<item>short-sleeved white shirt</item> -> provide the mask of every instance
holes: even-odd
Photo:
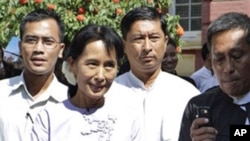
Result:
[[[131,71],[130,71],[118,77],[115,81],[131,89],[135,92],[135,97],[129,102],[134,102],[141,106],[142,112],[141,111],[144,122],[145,134],[145,141],[177,141],[179,136],[179,131],[181,123],[182,116],[186,105],[190,98],[200,93],[198,89],[197,89],[190,83],[177,76],[161,71],[154,82],[150,88],[146,89],[142,81],[137,78]]]
[[[27,134],[29,134],[32,126],[32,122],[35,118],[38,112],[45,107],[49,106],[64,100],[67,98],[67,87],[58,81],[55,74],[52,81],[46,91],[35,100],[34,101],[32,97],[28,91],[24,81],[23,73],[19,76],[14,77],[7,79],[1,80],[0,83],[0,141],[20,141]]]
[[[202,93],[209,89],[210,88],[215,87],[213,86],[218,86],[219,84],[216,77],[215,78],[215,74],[214,76],[211,71],[204,66],[195,72],[190,76],[195,82],[196,86]]]

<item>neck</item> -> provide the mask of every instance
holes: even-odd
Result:
[[[150,72],[142,72],[144,73],[140,72],[137,72],[132,70],[133,74],[139,79],[143,82],[145,87],[148,88],[151,86],[159,74],[161,70],[161,68],[158,68],[157,70]]]
[[[51,83],[53,79],[53,73],[52,73],[45,75],[37,75],[26,72],[24,72],[24,80],[26,84],[27,88],[29,92],[33,97],[35,99],[40,95],[48,88]]]
[[[105,99],[106,98],[102,97],[98,99],[91,98],[82,93],[79,92],[79,88],[77,91],[77,92],[70,100],[73,105],[80,108],[86,108],[88,110],[92,108],[98,108],[103,106],[105,101]]]

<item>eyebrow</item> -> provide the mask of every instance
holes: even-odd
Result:
[[[37,38],[48,39],[52,39],[56,41],[56,39],[54,37],[50,36],[41,36],[31,35],[27,35],[23,37],[24,39],[27,38]]]

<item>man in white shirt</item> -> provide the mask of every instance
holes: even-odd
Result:
[[[166,22],[163,16],[157,12],[156,8],[146,7],[139,7],[141,8],[136,8],[127,13],[122,20],[121,25],[121,29],[125,47],[124,49],[130,65],[130,71],[119,76],[115,81],[126,86],[135,92],[135,97],[127,102],[135,102],[141,107],[142,119],[144,120],[145,134],[145,141],[161,141],[166,140],[177,141],[178,137],[182,113],[188,101],[191,97],[200,93],[192,84],[178,77],[161,70],[161,65],[167,45],[168,39]]]
[[[211,58],[211,54],[208,48],[207,43],[206,43],[204,44],[203,44],[201,52],[202,60],[203,58],[204,63],[203,67],[196,71],[190,76],[195,82],[196,86],[202,93],[209,89],[210,88],[214,87],[219,85],[219,84],[214,74],[212,69]]]
[[[61,57],[65,46],[63,42],[64,34],[64,25],[59,15],[57,15],[54,11],[39,9],[33,11],[26,16],[24,18],[21,22],[20,29],[20,37],[19,48],[23,61],[24,69],[21,75],[0,81],[0,88],[1,92],[0,97],[0,141],[21,141],[28,134],[34,120],[38,112],[43,108],[54,104],[64,100],[67,98],[67,87],[59,82],[54,74],[54,69],[57,59]]]

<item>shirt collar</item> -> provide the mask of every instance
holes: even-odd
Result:
[[[161,70],[157,77],[154,81],[149,88],[147,88],[145,87],[143,82],[139,79],[138,78],[138,77],[134,75],[132,71],[130,70],[128,73],[130,79],[132,84],[133,84],[133,86],[149,90],[151,90],[156,82],[159,80],[156,80],[160,78],[160,75],[162,75],[163,71]]]
[[[233,102],[238,105],[242,105],[247,103],[250,102],[250,90],[248,93],[243,96],[244,97],[239,98],[231,97],[233,98]]]
[[[55,74],[53,74],[53,78],[51,83],[48,88],[47,87],[46,94],[47,94],[56,101],[59,102],[65,100],[67,97],[67,87],[65,85],[58,81],[58,80]],[[29,93],[26,86],[24,79],[23,72],[18,76],[14,77],[11,80],[10,78],[9,85],[11,86],[12,90],[13,91],[17,90],[19,87],[23,86],[26,92],[26,94],[30,94]],[[10,93],[10,95],[11,95],[16,93]],[[64,89],[61,88],[66,88]]]
[[[18,89],[19,87],[24,86],[25,88],[25,83],[23,77],[23,71],[20,75],[13,77],[9,79],[8,84],[9,85],[11,90],[13,91]],[[16,94],[14,93],[10,93],[9,95]]]
[[[142,88],[146,88],[144,86],[144,83],[134,75],[132,71],[130,70],[128,73],[130,79],[133,86]]]
[[[46,94],[47,92],[50,96],[51,97],[58,102],[65,100],[67,97],[67,86],[66,86],[60,82],[58,80],[56,76],[55,75],[54,73],[53,75],[53,79],[51,83],[48,88],[47,87]]]

